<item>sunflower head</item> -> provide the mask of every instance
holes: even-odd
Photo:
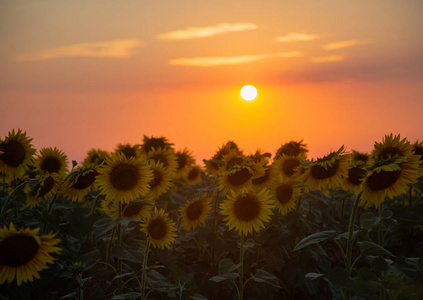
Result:
[[[96,180],[98,173],[95,166],[91,164],[91,167],[78,169],[71,173],[68,186],[64,194],[69,197],[73,201],[77,202],[83,200],[85,196],[91,191],[97,189]]]
[[[150,193],[155,196],[158,197],[168,191],[172,185],[172,183],[174,176],[174,172],[171,171],[163,166],[163,163],[152,160],[149,162],[149,166],[153,173],[153,179],[149,182],[150,188]]]
[[[163,167],[167,168],[170,172],[175,173],[177,169],[178,165],[176,156],[172,148],[156,148],[158,149],[153,148],[148,154],[146,157],[149,162],[154,161],[157,163],[162,163]]]
[[[50,197],[54,194],[60,189],[60,185],[61,179],[57,174],[43,173],[38,177],[38,181],[29,191],[26,203],[25,208],[29,208],[31,209],[39,205],[42,198],[46,199]]]
[[[35,161],[35,165],[37,169],[45,173],[55,173],[61,176],[68,172],[68,158],[66,154],[62,151],[56,148],[49,147],[47,148],[42,148],[37,156],[37,158]]]
[[[376,158],[378,160],[385,160],[396,155],[401,156],[409,156],[414,154],[413,150],[413,146],[408,142],[406,138],[401,140],[399,135],[393,136],[392,132],[390,135],[385,135],[381,143],[374,142],[374,149],[372,153]]]
[[[195,184],[201,181],[202,179],[202,178],[201,174],[203,173],[203,169],[199,166],[198,165],[194,165],[190,167],[187,174],[185,178],[188,184],[191,185]]]
[[[269,222],[272,214],[273,216],[272,205],[270,199],[270,194],[266,188],[259,192],[249,189],[244,189],[237,192],[232,191],[227,196],[227,200],[220,205],[222,215],[226,216],[225,221],[230,230],[234,229],[241,234],[246,235],[254,231],[258,232],[261,227],[264,227],[264,222]]]
[[[205,163],[206,171],[210,174],[216,175],[219,171],[220,170],[220,166],[223,165],[223,158],[224,156],[229,154],[231,150],[234,150],[241,154],[242,154],[242,151],[240,151],[236,143],[232,142],[233,141],[228,141],[227,143],[220,147],[213,157],[209,160],[205,160]]]
[[[273,161],[273,165],[278,175],[286,180],[295,178],[295,177],[299,176],[300,167],[302,166],[303,162],[303,160],[298,156],[288,156],[283,154]]]
[[[171,148],[169,149],[173,150],[172,148],[173,144],[168,141],[165,137],[152,137],[154,136],[149,137],[145,135],[144,134],[143,141],[143,142],[140,149],[142,153],[146,155],[151,151],[155,149],[156,150],[160,148],[162,149],[166,149]]]
[[[97,183],[101,190],[101,194],[105,195],[107,200],[116,200],[128,203],[132,200],[137,199],[138,195],[143,194],[147,194],[149,191],[149,183],[153,177],[153,172],[150,168],[145,158],[141,156],[137,158],[132,157],[128,159],[123,153],[117,153],[111,155],[110,159],[106,159],[105,164],[99,167],[98,170]]]
[[[224,171],[220,174],[219,181],[219,186],[223,193],[223,194],[227,194],[231,190],[237,191],[241,189],[245,188],[251,184],[251,180],[255,177],[255,170],[249,165],[242,165],[240,166],[235,166],[228,171]]]
[[[259,176],[252,178],[251,183],[252,188],[253,188],[257,190],[261,190],[267,187],[269,187],[273,185],[277,177],[277,173],[275,167],[272,165],[265,165],[264,167],[263,165],[264,171],[263,176]]]
[[[32,282],[36,279],[40,279],[40,271],[48,268],[47,264],[53,264],[55,259],[51,254],[53,253],[60,254],[61,250],[57,245],[61,240],[55,238],[56,234],[50,233],[46,235],[38,235],[40,228],[32,229],[28,228],[17,230],[11,221],[8,229],[6,226],[0,229],[0,285],[7,281],[9,283],[13,282],[16,278],[17,285],[19,286],[24,282]]]
[[[208,215],[212,208],[211,203],[212,202],[210,197],[205,195],[206,196],[200,196],[188,201],[179,211],[181,216],[182,224],[183,228],[187,231],[194,229],[198,226],[201,226],[205,221]]]
[[[176,232],[175,223],[169,218],[168,214],[163,209],[157,210],[157,207],[155,207],[153,216],[149,215],[145,223],[141,225],[141,230],[146,234],[149,241],[153,247],[157,247],[162,249],[166,248],[170,248],[171,244],[176,241]]]
[[[115,150],[116,153],[123,153],[128,159],[132,157],[138,157],[139,155],[139,145],[123,144],[118,144]]]
[[[149,198],[149,200],[145,199],[139,200],[135,200],[128,203],[122,203],[122,215],[123,219],[128,219],[145,220],[149,216],[152,209],[155,204],[153,199]],[[119,206],[118,202],[109,200],[102,200],[102,207],[103,211],[107,213],[112,219],[119,219]]]
[[[272,185],[271,192],[275,207],[276,207],[280,214],[285,215],[289,212],[288,211],[294,210],[298,199],[302,195],[302,191],[299,183],[295,181],[283,180],[280,178],[273,187]]]
[[[31,144],[32,139],[31,139],[26,136],[26,132],[22,132],[19,128],[17,132],[13,129],[3,141],[0,138],[0,172],[4,173],[6,178],[17,178],[22,176],[25,172],[28,166],[32,164],[32,158],[35,153],[35,150]]]
[[[82,163],[83,168],[84,167],[88,167],[92,165],[101,165],[105,160],[106,159],[110,157],[110,154],[107,152],[103,150],[99,149],[92,149],[87,152],[87,155]]]
[[[258,163],[263,165],[267,165],[269,162],[270,157],[271,159],[271,155],[270,153],[266,153],[259,149],[258,148],[254,154],[251,154],[246,158],[250,161],[254,163]]]
[[[181,151],[182,150],[175,152],[177,163],[177,167],[176,172],[178,176],[182,177],[186,175],[190,167],[195,164],[195,160],[192,155],[192,153],[185,148],[185,149]]]
[[[305,159],[308,151],[307,147],[304,143],[303,145],[303,140],[298,141],[300,142],[295,141],[291,141],[282,145],[277,151],[275,157],[276,158],[277,158],[282,155],[291,156],[302,157],[302,159]]]
[[[352,161],[353,165],[358,166],[369,165],[370,161],[371,163],[371,158],[367,153],[363,153],[358,151],[352,150],[351,155],[351,163]]]

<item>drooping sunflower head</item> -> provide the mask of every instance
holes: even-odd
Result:
[[[115,150],[116,153],[123,153],[128,159],[132,157],[136,157],[135,158],[139,156],[140,146],[138,145],[132,145],[128,143],[126,144],[118,144]]]
[[[265,165],[269,164],[269,160],[271,157],[271,155],[272,154],[263,152],[261,149],[257,149],[255,153],[253,154],[251,154],[247,157],[250,162],[257,163],[264,165]]]
[[[42,198],[46,199],[50,197],[54,194],[60,189],[60,184],[61,180],[58,174],[52,173],[54,174],[48,173],[43,173],[38,177],[38,181],[30,190],[26,202],[25,208],[29,208],[31,209],[39,205]]]
[[[39,152],[35,161],[35,165],[37,169],[43,172],[47,173],[56,173],[61,176],[65,175],[68,171],[68,158],[66,154],[62,151],[56,148],[49,147],[47,148],[42,148]]]
[[[298,198],[301,196],[302,192],[300,185],[297,181],[289,180],[283,180],[280,176],[278,180],[272,187],[271,192],[273,201],[276,208],[280,214],[285,215],[290,211],[295,209]]]
[[[188,184],[191,185],[195,184],[201,181],[202,179],[202,178],[201,174],[203,173],[203,169],[199,166],[198,165],[194,165],[190,167],[187,174],[185,178]]]
[[[99,167],[98,170],[97,183],[101,190],[100,194],[104,194],[106,199],[120,201],[128,203],[132,200],[137,199],[138,195],[148,193],[150,189],[149,184],[153,177],[153,172],[150,168],[146,160],[143,156],[136,158],[133,157],[128,159],[123,153],[115,153],[108,159],[106,159],[105,164]]]
[[[141,230],[146,234],[149,241],[153,247],[157,247],[162,249],[166,248],[170,248],[171,244],[176,241],[176,233],[175,222],[169,218],[168,214],[163,209],[157,210],[157,207],[155,207],[153,216],[149,215],[145,223],[141,225]]]
[[[128,219],[145,220],[149,216],[152,209],[155,204],[153,199],[150,198],[150,200],[138,200],[132,201],[128,203],[122,203],[122,215],[123,219]],[[116,201],[106,200],[102,200],[102,209],[113,219],[118,219],[119,215],[119,203]]]
[[[321,190],[322,192],[342,186],[345,179],[348,175],[347,173],[348,163],[348,157],[344,153],[344,146],[341,146],[339,150],[330,153],[322,158],[317,159],[316,161],[312,161],[305,167],[305,171],[302,178],[305,182],[305,191],[314,190]]]
[[[154,196],[158,197],[168,191],[172,185],[174,174],[175,173],[164,167],[162,163],[152,160],[148,163],[153,173],[153,179],[149,182],[150,188],[150,194],[154,195]]]
[[[371,161],[371,157],[366,153],[361,152],[353,150],[352,150],[350,158],[352,163],[357,166],[369,165]]]
[[[293,179],[295,177],[299,176],[300,168],[302,166],[303,160],[298,156],[288,156],[283,154],[273,161],[273,165],[275,169],[277,174],[284,179],[287,180]]]
[[[6,178],[17,178],[22,176],[25,172],[25,171],[32,162],[33,155],[35,154],[35,150],[31,144],[32,139],[27,137],[25,132],[20,129],[19,128],[17,132],[13,129],[3,141],[0,138],[0,172],[2,172]]]
[[[240,235],[246,235],[254,231],[258,232],[261,227],[264,227],[264,222],[269,222],[272,214],[273,216],[272,207],[273,207],[270,198],[270,194],[266,188],[259,192],[249,189],[244,189],[236,192],[232,190],[227,196],[227,199],[220,206],[222,215],[226,216],[225,221],[230,230],[234,229],[239,232]]]
[[[181,151],[182,150],[175,152],[177,163],[177,168],[176,172],[178,176],[183,177],[188,173],[190,167],[195,164],[195,160],[192,155],[192,154],[189,150],[185,148],[185,149]]]
[[[68,186],[65,192],[65,196],[69,197],[73,201],[77,202],[82,201],[89,192],[97,189],[96,178],[98,174],[96,167],[92,165],[91,167],[85,168],[81,168],[73,172],[70,177]]]
[[[291,141],[282,145],[277,151],[275,157],[275,159],[282,155],[298,157],[302,157],[302,159],[306,159],[306,155],[308,151],[307,147],[304,143],[303,145],[303,140],[298,141],[300,142],[295,141]]]
[[[157,163],[162,163],[163,167],[167,168],[170,172],[175,173],[177,169],[178,165],[176,156],[172,148],[158,148],[156,149],[154,148],[150,151],[149,152],[147,156],[146,156],[148,161],[154,161]]]
[[[255,171],[251,166],[247,165],[243,165],[239,166],[235,166],[228,171],[224,171],[220,174],[219,179],[219,186],[223,193],[223,194],[227,194],[231,190],[237,191],[244,188],[248,187],[250,185],[252,180],[255,176]]]
[[[272,165],[266,165],[262,167],[264,168],[264,174],[261,176],[256,177],[252,178],[251,183],[252,188],[256,190],[261,190],[267,187],[269,187],[273,185],[277,177],[276,168]]]
[[[205,221],[212,207],[211,202],[212,202],[210,197],[206,195],[198,197],[189,200],[179,211],[181,216],[182,224],[183,228],[187,231],[194,229],[198,226],[201,226]]]
[[[141,145],[141,152],[146,155],[151,151],[154,149],[156,150],[160,148],[162,149],[166,149],[170,148],[172,150],[173,143],[169,143],[169,142],[166,137],[152,137],[154,136],[149,137],[145,135],[144,135],[143,139],[143,143]]]
[[[0,229],[0,285],[6,282],[11,283],[16,279],[18,287],[24,282],[32,282],[36,279],[40,279],[40,271],[48,268],[47,264],[53,264],[55,259],[51,254],[53,253],[60,254],[62,249],[56,246],[61,240],[55,238],[56,234],[50,233],[46,235],[38,235],[40,228],[32,229],[28,228],[17,230],[11,221],[8,229],[6,226]]]
[[[89,167],[92,165],[101,165],[105,160],[106,159],[110,157],[110,154],[107,152],[103,150],[99,149],[92,149],[87,152],[87,155],[82,163],[82,166],[85,167]]]
[[[401,157],[396,156],[381,160],[374,160],[373,165],[369,167],[361,185],[360,191],[362,192],[359,204],[368,207],[372,206],[374,203],[377,208],[387,197],[391,199],[402,194],[407,194],[409,190],[409,185],[417,182],[418,178],[418,172],[419,164],[418,160],[410,160],[410,157]]]
[[[389,158],[397,155],[401,157],[402,156],[410,156],[414,154],[413,150],[413,146],[408,142],[406,138],[401,140],[399,135],[393,136],[392,132],[390,135],[385,135],[381,143],[375,142],[374,147],[372,153],[376,158],[378,160],[385,160]]]
[[[224,155],[223,154],[223,159],[222,159],[224,164],[222,165],[224,169],[226,171],[232,168],[233,167],[242,165],[246,163],[247,159],[244,155],[237,150],[233,149],[231,150],[230,150],[228,154]]]
[[[205,160],[205,165],[207,173],[214,175],[216,175],[219,171],[222,164],[223,166],[223,158],[224,156],[229,154],[231,150],[234,150],[241,154],[242,154],[242,151],[240,151],[236,143],[229,141],[218,149],[214,156],[209,160]]]

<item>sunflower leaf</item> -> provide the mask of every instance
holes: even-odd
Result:
[[[367,241],[360,241],[362,242],[357,242],[357,244],[361,251],[361,255],[373,255],[380,256],[378,255],[394,256],[391,252],[379,245],[375,243]]]
[[[279,288],[281,287],[277,278],[277,277],[266,271],[261,269],[257,269],[255,275],[251,274],[252,279],[257,282],[264,282],[274,287]]]
[[[231,260],[233,259],[223,259],[219,261],[219,266],[218,264],[219,270],[219,275],[224,275],[232,272],[236,270],[240,267],[241,264],[233,264],[235,263]]]
[[[128,292],[130,293],[120,294],[115,296],[110,299],[112,300],[122,300],[135,299],[141,296],[141,293],[135,292]]]
[[[333,230],[328,230],[330,231],[323,231],[315,233],[304,238],[297,244],[293,250],[294,251],[296,251],[308,246],[322,242],[327,240],[333,238],[339,234],[337,232]]]

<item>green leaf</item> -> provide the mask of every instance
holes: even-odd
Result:
[[[391,252],[377,244],[372,242],[367,241],[363,241],[361,242],[357,242],[357,244],[361,251],[361,255],[371,255],[380,256],[384,255],[389,256],[394,256]]]
[[[386,210],[382,212],[380,216],[381,219],[389,219],[393,216],[393,212],[390,210]]]
[[[279,280],[275,276],[268,272],[264,270],[261,269],[257,269],[255,275],[251,274],[253,280],[254,280],[258,282],[264,282],[274,287],[279,288],[280,288]]]
[[[136,272],[130,272],[122,274],[121,274],[114,277],[112,280],[113,281],[120,278],[124,278],[124,277],[136,275]]]
[[[126,300],[131,299],[129,300],[135,299],[141,296],[141,293],[134,292],[130,292],[128,293],[117,295],[111,298],[111,300]]]
[[[77,292],[73,292],[71,293],[70,293],[60,298],[60,299],[75,298],[76,298]],[[8,299],[10,298],[5,298]]]
[[[218,267],[219,269],[218,274],[221,275],[227,274],[232,272],[236,270],[240,267],[241,264],[233,264],[235,263],[231,260],[233,259],[223,259],[219,261]]]
[[[211,277],[209,280],[215,282],[219,282],[224,281],[228,279],[235,279],[239,277],[239,274],[237,273],[229,273],[221,275]]]
[[[338,235],[336,231],[332,230],[328,231],[323,231],[315,233],[303,239],[297,244],[293,250],[294,251],[296,251],[308,246],[319,243],[326,240],[333,238]]]
[[[143,259],[142,255],[138,252],[134,250],[130,249],[126,249],[125,247],[121,246],[114,246],[112,249],[112,256],[113,256],[119,259],[132,262],[141,264],[143,263]]]
[[[320,278],[325,276],[325,274],[311,272],[306,274],[305,273],[305,278],[307,278],[311,280],[316,280],[314,279]]]
[[[194,294],[196,295],[192,295],[188,298],[190,299],[195,300],[207,300],[207,298],[199,294]]]

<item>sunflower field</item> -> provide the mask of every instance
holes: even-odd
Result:
[[[0,138],[0,299],[193,299],[423,299],[423,142],[401,139],[399,135],[385,135],[380,142],[375,142],[371,153],[347,152],[343,146],[321,158],[307,159],[308,148],[302,140],[283,143],[275,153],[265,153],[260,150],[248,155],[232,140],[217,148],[214,156],[198,165],[188,148],[178,150],[164,137],[144,136],[139,145],[119,144],[112,153],[99,149],[91,149],[82,162],[71,161],[62,150],[55,147],[35,149],[25,131],[12,129],[5,137]]]

